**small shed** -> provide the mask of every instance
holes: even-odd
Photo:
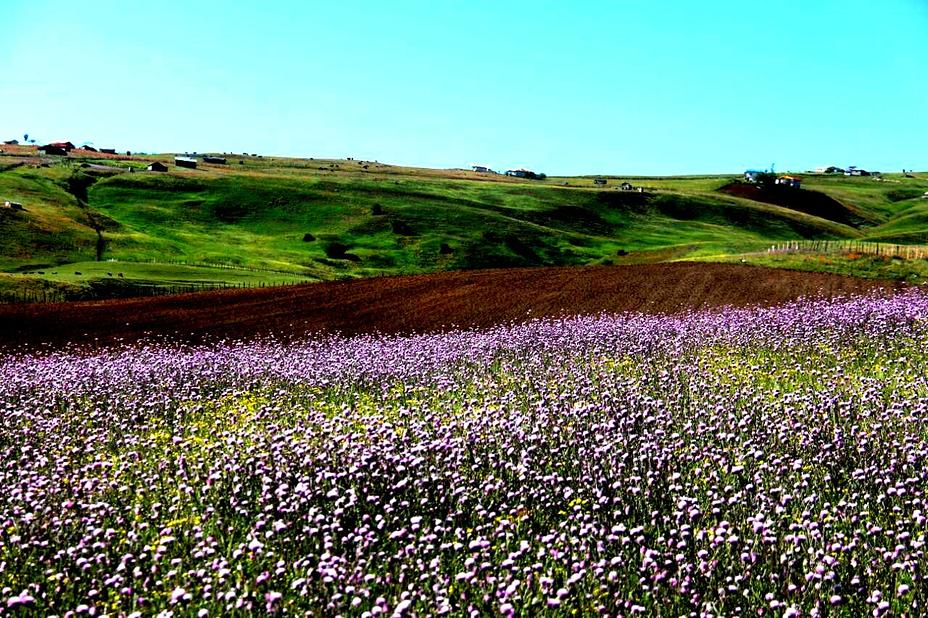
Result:
[[[75,149],[75,145],[69,141],[55,141],[57,142],[52,142],[38,148],[38,149],[50,155],[67,155],[70,151]]]
[[[112,148],[100,148],[99,151],[100,152],[104,154],[109,154],[114,155],[116,154],[116,150]]]
[[[146,168],[147,171],[152,172],[167,172],[169,168],[165,164],[159,161],[154,161],[149,164]]]
[[[179,167],[191,169],[197,169],[197,160],[193,158],[187,157],[183,157],[179,156],[174,158],[175,166]]]

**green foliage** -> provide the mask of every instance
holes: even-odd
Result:
[[[736,258],[725,258],[729,261],[739,260],[749,264],[795,270],[830,273],[851,276],[879,279],[903,280],[912,283],[923,283],[928,281],[928,260],[916,259],[906,259],[875,255],[823,255],[799,253],[795,254],[757,254]]]
[[[764,187],[771,187],[775,185],[777,177],[777,175],[773,173],[769,172],[763,172],[755,176],[755,182],[760,185]]]

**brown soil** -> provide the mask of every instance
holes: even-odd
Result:
[[[484,327],[536,317],[625,311],[676,312],[699,307],[773,305],[804,296],[830,296],[883,290],[886,294],[902,287],[899,283],[731,264],[680,263],[471,271],[312,284],[280,288],[232,290],[141,299],[37,305],[0,305],[0,347],[17,348],[27,345],[74,343],[96,345],[167,335],[186,342],[216,337],[246,338],[269,333],[286,339],[316,332],[364,333],[377,331],[387,333],[435,331],[455,327]]]
[[[731,195],[780,206],[836,222],[855,227],[859,227],[868,221],[854,209],[821,192],[784,186],[772,186],[766,187],[759,185],[740,182],[733,182],[720,188],[719,191]]]

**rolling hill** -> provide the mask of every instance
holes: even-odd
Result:
[[[606,187],[595,185],[591,176],[533,181],[459,170],[429,170],[350,160],[289,159],[251,156],[230,157],[228,165],[202,165],[194,171],[171,167],[170,173],[144,172],[144,162],[158,159],[171,164],[169,156],[146,158],[38,157],[30,151],[0,155],[0,198],[22,203],[25,211],[0,210],[0,292],[12,297],[29,293],[68,299],[126,296],[155,291],[190,291],[211,287],[250,286],[482,268],[637,263],[690,259],[768,263],[776,259],[760,253],[772,243],[796,239],[863,239],[902,243],[928,242],[928,179],[887,175],[885,179],[806,176],[800,199],[775,199],[732,184],[736,177],[608,178]],[[806,263],[793,259],[789,266],[829,271],[827,262]],[[642,191],[619,191],[623,179]],[[924,275],[921,265],[912,265],[912,273]]]

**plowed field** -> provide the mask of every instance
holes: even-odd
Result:
[[[872,292],[889,293],[903,285],[891,282],[737,265],[693,263],[667,263],[646,265],[468,271],[404,277],[370,279],[277,288],[233,290],[152,298],[61,304],[0,306],[0,346],[10,348],[30,345],[73,343],[99,345],[165,335],[192,342],[215,337],[239,338],[270,334],[286,339],[318,332],[339,332],[347,335],[370,332],[401,333],[443,330],[452,326],[482,327],[537,317],[606,312],[677,312],[700,307],[771,305],[806,296],[830,296]]]

